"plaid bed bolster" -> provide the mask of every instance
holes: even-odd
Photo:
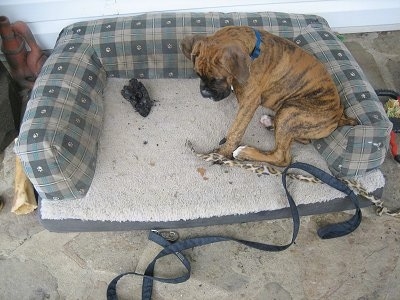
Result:
[[[344,45],[335,36],[324,19],[318,16],[268,12],[252,13],[180,13],[146,14],[130,17],[103,19],[72,24],[62,30],[52,53],[46,62],[35,84],[23,121],[18,141],[15,146],[15,152],[19,155],[28,175],[41,197],[47,199],[71,199],[83,197],[89,188],[94,175],[98,140],[103,116],[102,93],[107,77],[134,78],[196,78],[191,64],[179,50],[179,42],[184,36],[194,34],[210,34],[222,27],[232,25],[243,25],[264,29],[272,33],[291,40],[313,54],[324,63],[335,81],[347,114],[358,119],[361,125],[353,127],[346,126],[338,129],[328,137],[314,142],[314,146],[326,160],[334,175],[348,177],[360,175],[379,166],[383,162],[388,147],[391,125],[374,91],[356,62]]]
[[[324,64],[331,75],[336,85],[347,115],[356,118],[361,125],[351,127],[345,126],[339,128],[326,138],[314,141],[314,146],[325,159],[332,173],[339,177],[348,177],[362,175],[367,171],[377,168],[382,164],[385,158],[389,143],[389,136],[392,126],[374,90],[356,61],[343,43],[327,28],[318,24],[313,24],[303,29],[301,34],[294,39],[295,43],[318,58]]]
[[[24,165],[25,171],[40,196],[45,199],[73,199],[83,197],[89,188],[93,178],[95,170],[98,138],[102,127],[103,109],[103,103],[102,92],[106,82],[106,73],[91,45],[82,43],[67,47],[56,48],[44,65],[32,91],[21,126],[18,139],[14,148]]]

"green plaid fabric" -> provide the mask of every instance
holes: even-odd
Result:
[[[222,27],[232,25],[243,25],[264,29],[272,33],[291,40],[315,55],[325,64],[335,80],[348,115],[357,117],[361,125],[352,128],[344,127],[336,130],[330,137],[313,142],[316,148],[326,160],[333,173],[339,176],[357,176],[377,167],[383,162],[388,146],[388,136],[391,126],[376,95],[357,64],[344,45],[334,36],[325,20],[318,16],[268,12],[252,13],[178,13],[147,14],[130,17],[103,19],[72,24],[61,31],[53,52],[44,66],[36,82],[26,111],[15,151],[23,162],[28,176],[43,199],[71,199],[84,197],[94,176],[98,140],[103,118],[102,95],[106,77],[134,78],[195,78],[192,65],[179,50],[179,42],[184,36],[194,34],[210,34]]]
[[[256,28],[263,28],[277,35],[291,39],[300,34],[301,30],[310,24],[315,23],[327,25],[326,21],[318,16],[310,15],[300,15],[268,12],[262,13],[191,13],[163,13],[147,14],[125,18],[115,18],[76,23],[64,29],[60,35],[57,44],[61,45],[84,42],[91,44],[100,57],[108,76],[126,78],[190,78],[195,77],[191,63],[180,53],[179,42],[184,36],[194,34],[211,34],[222,27],[232,25],[244,25]]]

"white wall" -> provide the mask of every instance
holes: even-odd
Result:
[[[117,15],[123,16],[158,11],[219,11],[224,12],[241,11],[246,12],[269,11],[276,11],[292,13],[307,13],[320,15],[325,18],[333,29],[341,33],[391,30],[400,30],[400,0],[349,0],[345,1],[335,0],[268,0],[204,0],[200,1],[178,0],[149,0],[145,1],[123,0],[0,0],[0,14],[8,17],[12,23],[18,20],[27,22],[42,49],[49,49],[53,47],[57,37],[62,28],[72,23],[85,20],[116,16]]]

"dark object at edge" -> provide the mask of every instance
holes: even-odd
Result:
[[[395,134],[396,132],[400,132],[400,119],[398,118],[389,118],[389,119],[393,124],[393,129],[391,133],[390,134],[390,149],[394,159],[396,162],[400,163],[400,156],[398,153],[398,149],[395,138]],[[398,101],[400,101],[400,94],[397,92],[393,90],[381,89],[374,90],[378,96],[381,96],[390,97],[397,100]]]
[[[23,101],[23,97],[20,93],[20,87],[16,83],[11,77],[7,70],[0,60],[0,152],[2,152],[18,135],[21,117],[23,113],[23,108],[25,104]]]
[[[397,92],[393,90],[383,89],[376,89],[375,91],[378,96],[390,97],[393,99],[400,101],[400,94]],[[391,118],[390,116],[389,120],[392,122],[393,126],[393,131],[397,133],[399,133],[400,131],[400,118]],[[386,102],[385,100],[384,103]]]

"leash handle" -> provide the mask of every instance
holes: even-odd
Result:
[[[150,300],[152,295],[154,281],[176,284],[186,281],[190,278],[191,267],[190,262],[181,252],[185,250],[199,246],[226,241],[233,241],[259,250],[276,252],[285,250],[294,243],[298,234],[300,225],[300,219],[297,207],[287,188],[287,174],[289,169],[293,168],[303,170],[311,174],[330,186],[346,194],[353,203],[356,209],[354,216],[347,221],[326,226],[318,230],[318,235],[323,239],[328,239],[343,236],[352,232],[359,226],[362,217],[357,198],[353,191],[341,181],[329,174],[311,165],[303,163],[297,162],[287,167],[282,174],[282,181],[288,201],[293,221],[293,229],[291,242],[286,245],[274,245],[222,236],[206,236],[198,237],[177,241],[173,243],[168,240],[156,231],[149,232],[149,239],[163,247],[163,248],[148,266],[143,274],[132,272],[123,273],[113,279],[110,283],[107,289],[107,300],[118,300],[116,288],[118,280],[126,275],[135,275],[143,277],[142,290],[142,300]],[[168,255],[175,255],[187,270],[183,275],[173,278],[163,278],[154,276],[154,270],[157,260]]]

